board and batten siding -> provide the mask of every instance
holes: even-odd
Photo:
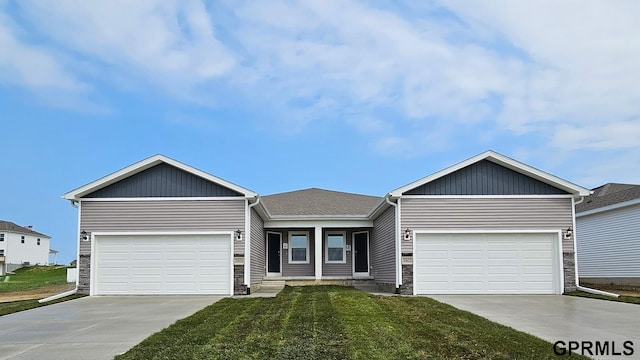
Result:
[[[576,231],[578,252],[578,273],[580,277],[594,278],[601,277],[610,278],[631,277],[640,278],[640,204],[584,216],[576,217]]]
[[[254,209],[251,209],[251,213],[250,217],[251,223],[251,231],[250,248],[251,254],[250,277],[250,283],[260,283],[265,275],[266,261],[266,243],[264,227],[264,223],[262,219]]]
[[[244,230],[245,218],[245,198],[240,198],[236,200],[180,200],[92,201],[83,200],[81,204],[81,210],[80,229],[89,233],[94,232],[121,232],[130,231],[134,232],[191,231],[234,231],[238,229]],[[90,241],[80,241],[80,255],[90,255]],[[234,241],[234,254],[244,254],[244,236],[242,241]]]
[[[395,207],[390,207],[373,221],[373,227],[370,234],[370,256],[372,275],[377,283],[393,283],[395,287],[396,275],[396,258],[395,235]]]
[[[572,226],[572,203],[571,198],[564,197],[542,198],[419,198],[402,197],[401,202],[401,229],[422,230],[457,230],[562,230]],[[563,240],[563,252],[574,252],[573,239]],[[411,241],[402,241],[402,253],[409,253],[413,251]]]

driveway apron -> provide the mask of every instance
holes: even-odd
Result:
[[[87,297],[12,314],[0,317],[0,359],[111,359],[116,355],[126,351],[150,335],[168,326],[177,320],[188,316],[222,298],[209,296],[101,296],[99,297]]]
[[[640,358],[640,305],[610,301],[558,295],[431,295],[433,299],[476,314],[493,321],[536,336],[552,343],[563,340],[566,344],[570,341],[601,341],[615,342],[616,351],[622,351],[624,342],[633,341],[633,356],[617,356],[617,358]]]

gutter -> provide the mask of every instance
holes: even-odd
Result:
[[[573,203],[573,207],[574,221],[573,225],[574,231],[574,244],[576,252],[575,253],[575,257],[576,289],[584,292],[599,295],[607,296],[617,298],[621,295],[613,293],[608,292],[590,288],[586,287],[580,286],[579,281],[577,254],[577,240],[576,242],[577,234],[575,220],[575,206],[582,203],[585,199],[584,195],[579,201]]]
[[[260,197],[256,196],[256,200],[254,203],[248,204],[246,217],[245,222],[245,255],[245,269],[244,273],[245,280],[245,284],[247,288],[247,295],[251,295],[251,289],[250,287],[251,283],[250,278],[251,268],[251,253],[250,249],[251,245],[251,209],[260,203]]]
[[[577,285],[576,289],[587,293],[589,293],[599,295],[607,296],[611,297],[618,298],[620,295],[613,293],[608,292],[590,288],[584,287]]]
[[[38,300],[38,303],[43,303],[58,299],[72,295],[76,294],[78,290],[77,286],[76,284],[76,288],[72,290],[58,294],[45,298]]]
[[[389,194],[384,198],[387,203],[395,208],[394,210],[395,220],[394,218],[395,228],[395,234],[396,256],[396,294],[400,294],[400,282],[399,277],[402,273],[401,262],[401,245],[399,241],[399,225],[400,227],[399,221],[400,221],[398,212],[398,208],[397,204],[391,201],[390,200],[391,195]]]

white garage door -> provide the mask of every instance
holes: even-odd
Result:
[[[145,295],[178,294],[217,294],[228,295],[232,293],[231,261],[231,235],[96,235],[94,252],[92,293],[98,295]]]
[[[560,293],[558,262],[559,243],[557,234],[530,234],[417,234],[415,254],[415,288],[417,294],[553,294]]]

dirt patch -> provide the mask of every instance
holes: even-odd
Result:
[[[604,291],[610,292],[621,295],[628,296],[633,296],[640,297],[640,286],[625,285],[605,284],[596,284],[582,283],[579,285],[586,287]]]
[[[35,289],[24,291],[19,291],[8,293],[4,293],[0,294],[0,302],[6,302],[24,300],[39,299],[58,294],[67,291],[71,290],[75,288],[75,284],[73,283],[51,286]]]

